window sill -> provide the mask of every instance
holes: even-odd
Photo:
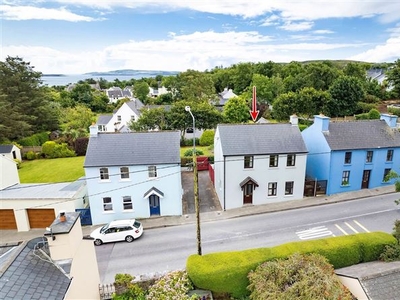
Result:
[[[99,183],[109,183],[112,181],[109,179],[105,180],[101,180],[100,178]]]
[[[346,185],[341,185],[342,188],[350,187],[350,185],[348,184]]]
[[[130,213],[134,212],[134,209],[125,209],[127,210],[123,210],[122,213]]]
[[[130,182],[132,181],[128,178],[129,179],[120,179],[119,182]]]
[[[112,210],[113,211],[103,211],[104,214],[112,214],[116,213]]]

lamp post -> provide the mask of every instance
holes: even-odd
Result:
[[[192,155],[193,159],[194,184],[194,197],[195,207],[197,235],[197,247],[198,255],[202,255],[201,244],[200,223],[200,208],[199,201],[198,180],[198,173],[196,156],[195,141],[195,119],[191,111],[191,110],[190,106],[185,106],[185,110],[190,113],[191,116],[193,121],[193,151]]]

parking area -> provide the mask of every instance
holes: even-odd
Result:
[[[222,210],[213,185],[209,176],[208,171],[199,171],[198,174],[199,198],[200,206],[200,212],[205,212],[218,211]],[[195,214],[194,193],[194,180],[192,171],[182,171],[182,184],[184,192],[183,197],[183,214]]]

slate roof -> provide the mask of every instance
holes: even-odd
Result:
[[[78,180],[74,182],[62,183],[40,184],[17,184],[4,189],[0,191],[1,199],[25,199],[29,200],[42,199],[68,199],[73,198],[80,189],[86,184],[86,179],[85,181],[83,177]]]
[[[11,152],[13,147],[13,145],[0,145],[0,153],[7,153],[7,154]]]
[[[390,128],[384,120],[366,120],[364,121],[342,122],[330,122],[329,125],[328,132],[323,132],[326,140],[331,150],[367,149],[395,147],[400,147],[400,132],[396,129]]]
[[[159,164],[173,164],[180,163],[180,131],[155,131],[153,132],[114,133],[100,133],[95,137],[90,137],[84,164],[84,167],[121,166]]]
[[[112,118],[114,116],[110,115],[99,115],[98,119],[96,124],[100,125],[104,125],[108,124],[108,123]]]
[[[133,111],[138,115],[140,115],[140,109],[145,106],[144,105],[139,99],[134,99],[134,100],[126,102],[126,103],[132,111]]]
[[[390,262],[374,261],[355,265],[348,267],[335,270],[336,274],[344,276],[358,279],[365,293],[366,293],[370,300],[387,300],[400,299],[400,262]]]
[[[290,124],[256,124],[234,125],[224,125],[218,125],[218,129],[220,133],[221,144],[223,153],[224,156],[245,155],[281,154],[288,153],[308,153],[307,149],[298,127]]]
[[[3,264],[0,273],[0,299],[45,299],[54,300],[63,299],[68,289],[71,280],[64,273],[48,260],[48,256],[44,255],[39,251],[29,247],[34,244],[27,242],[11,248],[9,246],[8,262]]]

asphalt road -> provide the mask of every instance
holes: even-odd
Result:
[[[211,222],[201,224],[202,255],[219,251],[231,251],[273,246],[292,241],[297,241],[332,236],[338,236],[362,232],[382,231],[391,233],[395,219],[400,219],[400,207],[393,202],[398,198],[397,193],[326,205],[237,218]],[[160,274],[185,267],[187,257],[197,252],[196,233],[196,228],[194,224],[146,230],[142,237],[130,244],[124,242],[101,245],[96,249],[101,281],[106,284],[114,281],[115,273],[128,273],[135,276],[144,275]]]

